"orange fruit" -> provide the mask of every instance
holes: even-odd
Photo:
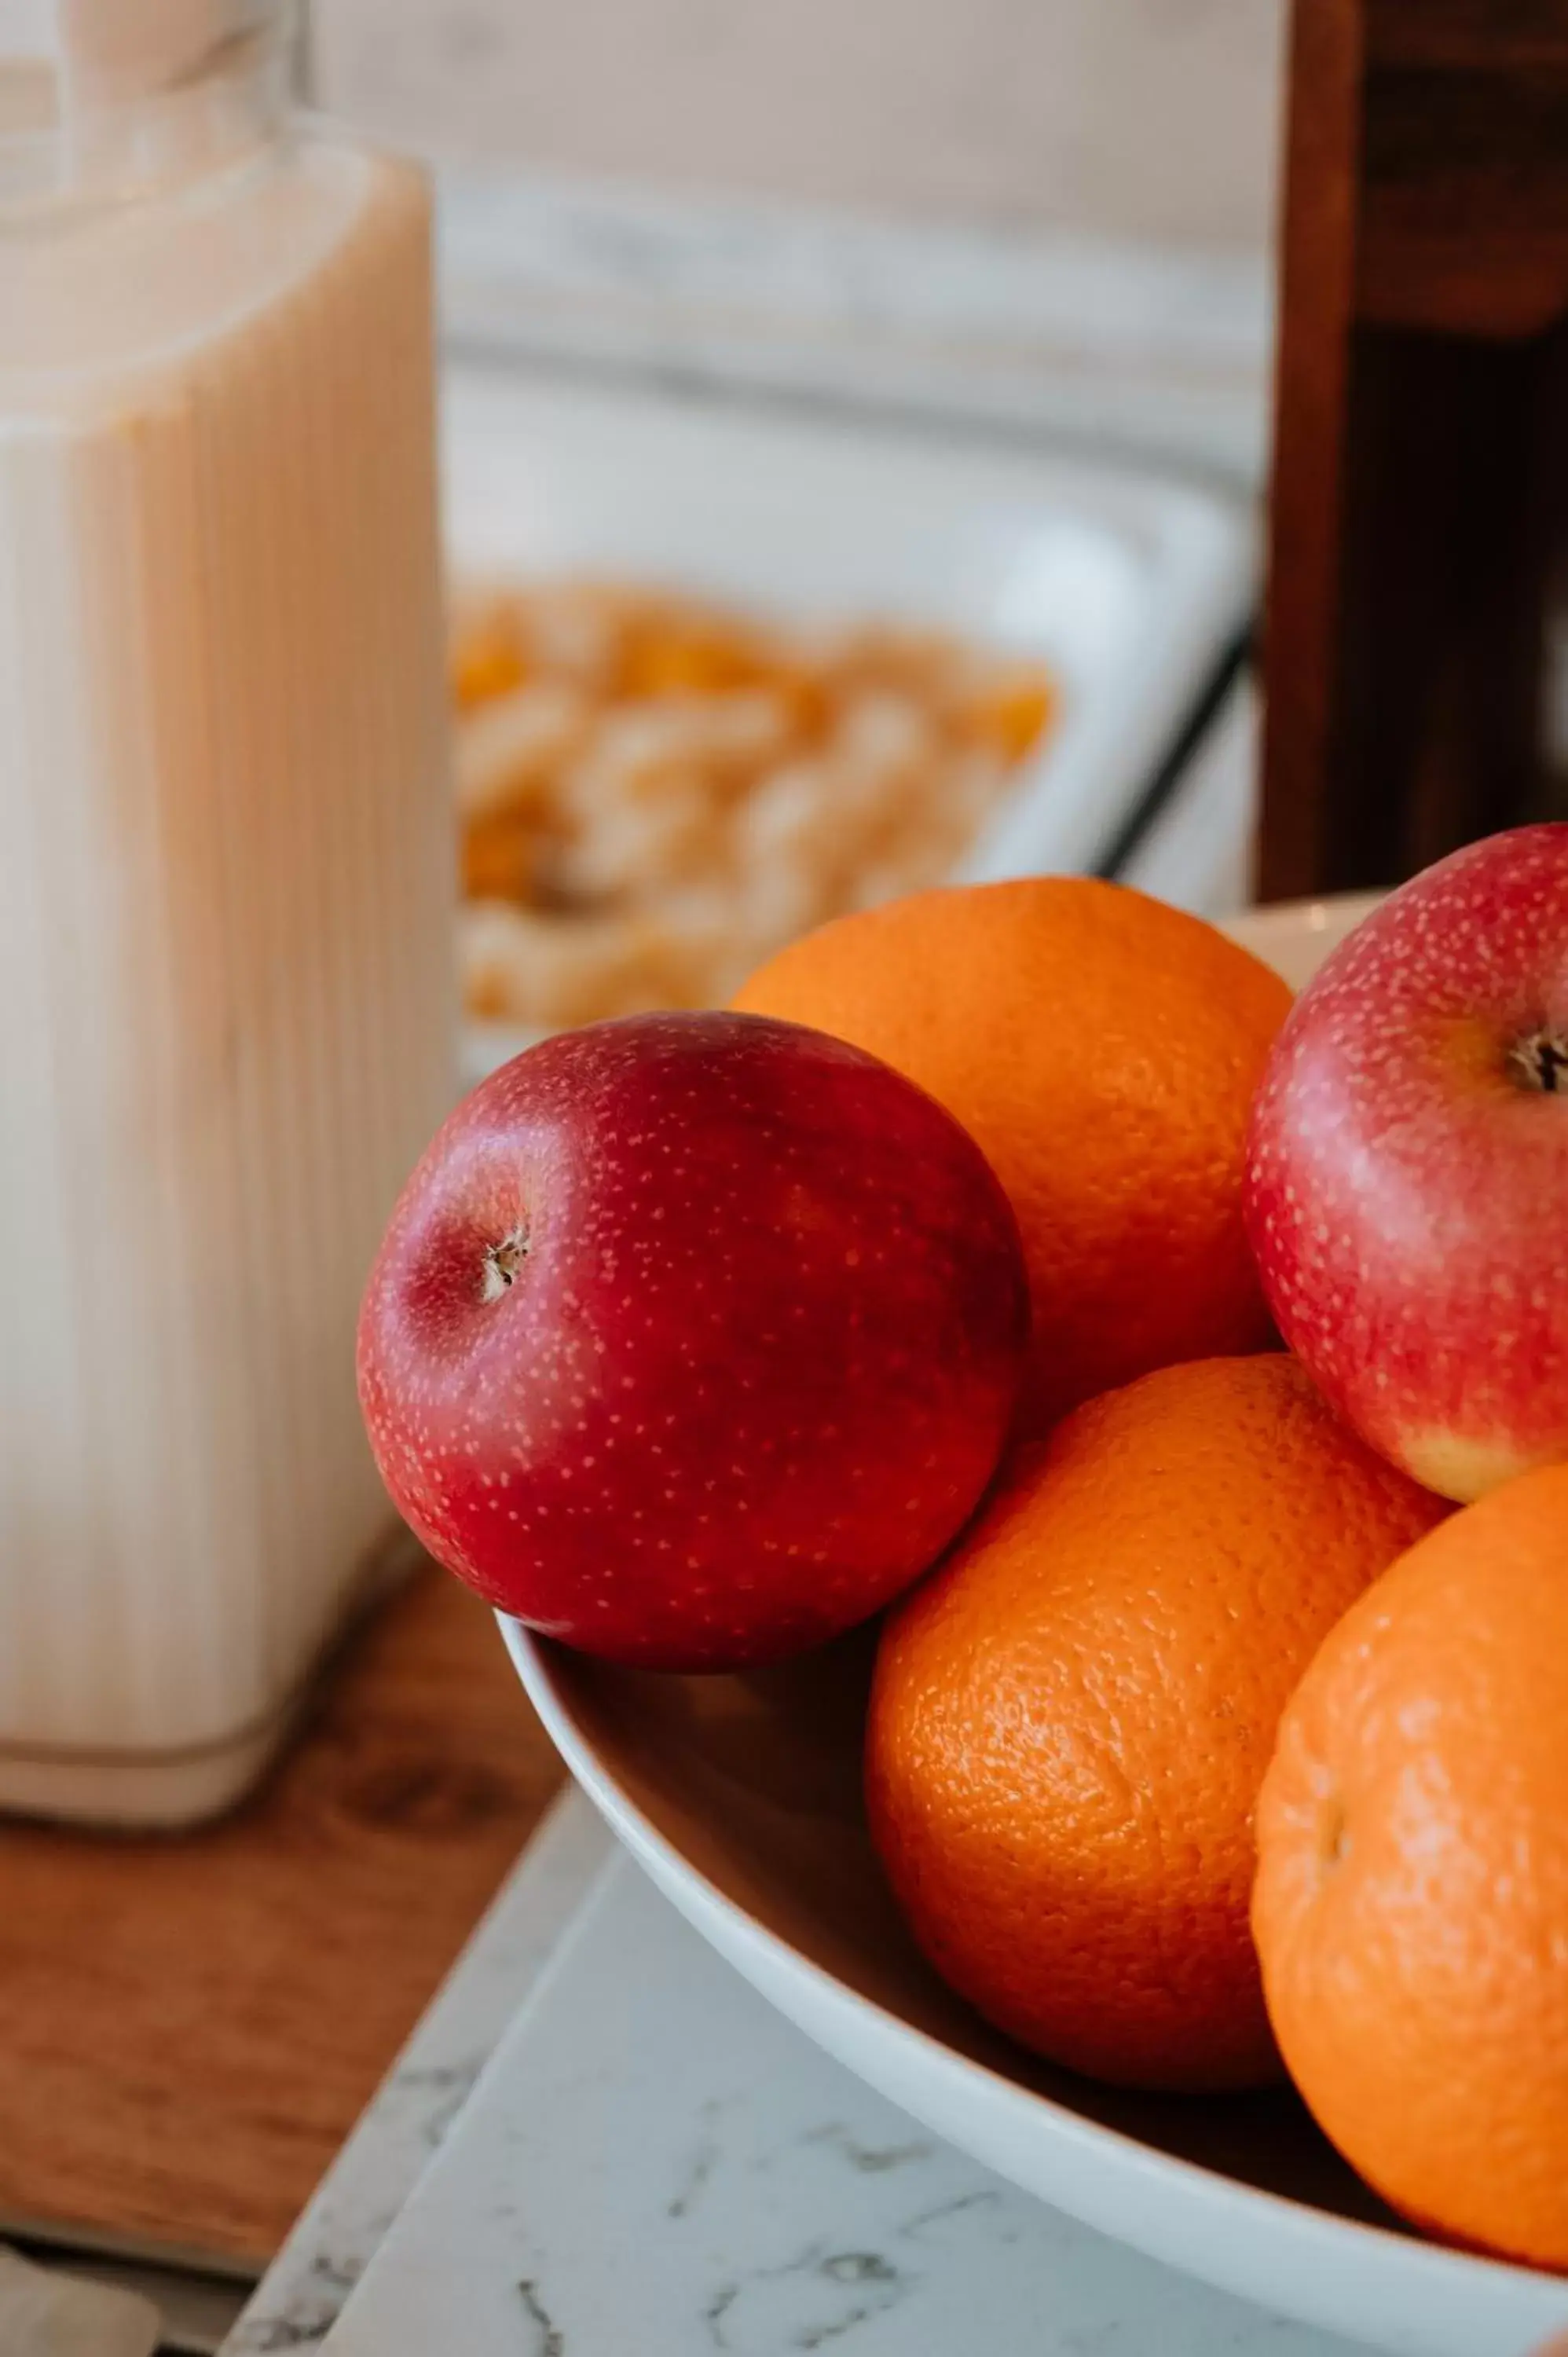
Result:
[[[1464,1510],[1412,1548],[1329,1635],[1286,1712],[1261,1798],[1253,1919],[1272,2018],[1287,2066],[1326,2133],[1391,2204],[1440,2234],[1552,2267],[1568,2268],[1568,1466],[1530,1471]]]
[[[1295,1361],[1278,1355],[1189,1363],[1158,1372],[1078,1410],[1049,1437],[1015,1452],[988,1508],[941,1567],[893,1611],[880,1640],[869,1714],[865,1787],[873,1837],[916,1938],[938,1970],[995,2024],[1051,2059],[1105,2080],[1172,2090],[1245,2086],[1279,2074],[1247,1920],[1254,1862],[1251,1814],[1282,1709],[1323,1635],[1374,1577],[1447,1509],[1372,1453],[1334,1417]]]
[[[919,1082],[971,1129],[1007,1190],[1020,1222],[1031,1281],[1035,1332],[1023,1424],[1038,1430],[1084,1399],[1173,1361],[1267,1348],[1273,1335],[1241,1227],[1242,1157],[1251,1100],[1291,995],[1273,972],[1208,924],[1128,888],[1087,878],[1044,877],[929,891],[832,922],[783,950],[744,985],[736,1006],[800,1021],[868,1049]]]

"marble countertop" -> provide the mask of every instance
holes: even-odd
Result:
[[[613,1844],[585,1802],[570,1790],[555,1802],[228,2339],[221,2357],[260,2357],[260,2352],[317,2348],[464,2107],[487,2063],[553,1954],[584,1897],[612,1854]]]
[[[777,2357],[841,2349],[861,2357],[1354,2357],[1350,2345],[1270,2317],[1143,2259],[1016,2192],[910,2122],[811,2044],[705,1948],[629,1862],[618,1856],[598,1869],[586,1900],[447,2136],[321,2343],[326,2357]],[[316,2309],[259,2305],[245,2350],[315,2345]]]

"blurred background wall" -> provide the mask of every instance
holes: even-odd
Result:
[[[727,190],[897,214],[941,215],[999,230],[1087,231],[1116,238],[1222,248],[1257,248],[1270,233],[1277,135],[1283,0],[315,0],[315,72],[323,101],[430,153],[575,178],[624,180],[671,192]]]

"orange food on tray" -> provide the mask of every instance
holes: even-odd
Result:
[[[943,633],[881,623],[810,634],[681,595],[592,581],[564,580],[467,591],[455,604],[450,656],[462,855],[461,963],[469,1014],[513,1025],[549,1028],[655,1006],[721,1002],[759,960],[823,919],[940,880],[955,865],[1054,721],[1057,687],[1041,662],[979,649]]]

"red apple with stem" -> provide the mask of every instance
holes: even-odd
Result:
[[[935,1101],[874,1057],[798,1026],[751,1016],[693,1013],[626,1018],[551,1039],[492,1074],[450,1117],[411,1178],[394,1212],[365,1294],[358,1346],[361,1401],[372,1447],[395,1504],[433,1554],[489,1600],[538,1629],[601,1656],[669,1668],[717,1670],[780,1658],[866,1619],[925,1569],[971,1515],[1002,1450],[1022,1375],[1027,1336],[1027,1286],[1013,1211],[978,1146]]]
[[[1297,1002],[1277,1041],[1254,1109],[1246,1181],[1246,1223],[1279,1329],[1334,1404],[1373,1446],[1426,1486],[1462,1501],[1534,1465],[1568,1458],[1568,824],[1537,824],[1461,849],[1390,896],[1331,957]]]

